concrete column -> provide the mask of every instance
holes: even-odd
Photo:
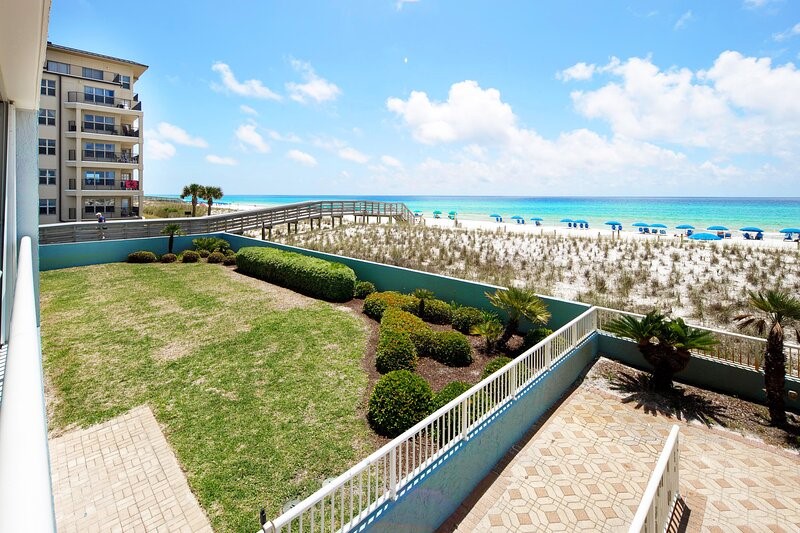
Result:
[[[16,257],[17,246],[22,235],[31,237],[32,263],[34,274],[34,289],[37,302],[39,298],[39,281],[38,224],[39,220],[38,207],[38,110],[24,110],[16,109],[14,113],[16,117],[15,121],[16,137],[16,165],[15,196],[7,195],[7,201],[14,201],[16,205],[16,224],[17,234],[13,245]],[[37,326],[39,322],[39,309],[36,305],[37,319]]]

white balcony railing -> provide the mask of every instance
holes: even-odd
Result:
[[[672,517],[679,495],[679,466],[680,461],[679,440],[679,429],[678,425],[673,425],[657,464],[650,478],[643,497],[629,529],[629,533],[653,533],[666,531]]]
[[[281,516],[263,526],[263,532],[302,532],[349,531],[385,502],[393,498],[419,474],[459,443],[468,440],[471,433],[565,355],[596,330],[596,312],[593,307],[559,329],[497,372],[488,377],[387,444]]]
[[[36,304],[30,237],[23,237],[20,242],[16,283],[14,290],[2,402],[0,406],[0,532],[32,531],[41,532],[55,531],[55,523],[48,446],[46,412],[43,384],[41,347],[36,315]]]

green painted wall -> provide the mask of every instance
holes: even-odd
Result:
[[[73,243],[39,245],[40,263],[40,271],[125,261],[131,252],[142,250],[148,250],[153,252],[157,255],[162,255],[168,252],[168,237],[153,237],[147,238],[120,240],[108,240]],[[178,252],[192,247],[192,239],[198,237],[196,234],[192,236],[175,236],[174,251]]]

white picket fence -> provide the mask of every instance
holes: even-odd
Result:
[[[672,517],[679,495],[679,471],[680,463],[679,436],[679,429],[678,425],[673,425],[657,464],[650,478],[643,497],[629,529],[629,533],[653,533],[666,531]]]
[[[471,433],[559,360],[571,351],[597,329],[596,312],[592,307],[497,372],[488,377],[387,444],[275,520],[267,522],[262,528],[264,532],[347,532],[388,500],[393,499],[418,475],[458,444],[468,439]]]

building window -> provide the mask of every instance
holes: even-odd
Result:
[[[84,131],[114,134],[114,118],[105,116],[86,114],[84,117]]]
[[[39,125],[55,126],[55,118],[56,110],[40,109],[39,112]]]
[[[39,169],[39,185],[56,185],[56,169]]]
[[[41,95],[54,96],[56,95],[55,83],[56,84],[55,80],[42,79],[41,84]]]
[[[102,70],[95,69],[87,67],[82,67],[82,77],[87,78],[98,80],[103,80],[104,78]]]
[[[114,199],[87,199],[84,203],[85,214],[104,213],[114,213],[115,209],[114,203]]]
[[[84,87],[84,101],[112,105],[114,104],[114,90],[91,87]]]
[[[62,74],[70,74],[70,65],[63,63],[50,60],[47,63],[47,71],[54,72]]]
[[[109,186],[113,187],[115,183],[115,171],[100,171],[88,170],[84,172],[84,185],[89,186]]]
[[[53,139],[39,139],[39,155],[56,155],[56,141]]]
[[[120,84],[123,89],[131,89],[130,76],[123,75],[117,74],[115,77],[114,81]]]
[[[109,160],[114,161],[115,157],[114,144],[102,143],[85,143],[84,148],[84,160]]]
[[[39,199],[39,215],[56,215],[56,199]]]

